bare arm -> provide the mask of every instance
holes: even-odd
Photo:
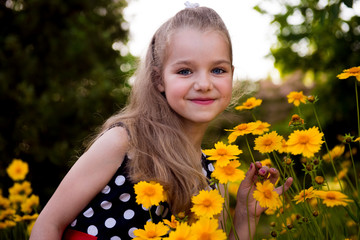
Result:
[[[108,182],[121,164],[128,149],[128,137],[126,129],[117,127],[109,130],[102,135],[77,161],[64,178],[40,214],[33,228],[30,238],[30,240],[60,240],[65,229],[76,217],[80,212],[103,188]]]

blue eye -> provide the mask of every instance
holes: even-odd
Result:
[[[181,75],[190,75],[192,72],[188,69],[183,69],[177,72],[177,73]]]
[[[216,74],[220,74],[225,73],[225,70],[224,70],[220,68],[216,68],[212,70],[212,73]]]

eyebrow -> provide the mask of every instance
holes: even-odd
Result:
[[[171,65],[187,65],[192,64],[192,61],[186,60],[180,60],[176,62]],[[228,60],[223,59],[223,60],[221,59],[219,60],[218,60],[212,63],[215,65],[221,64],[225,64],[232,65],[232,63]]]

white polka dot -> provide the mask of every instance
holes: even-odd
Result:
[[[102,191],[102,193],[107,194],[110,192],[111,189],[107,184]]]
[[[112,203],[108,201],[103,201],[103,203],[102,201],[100,205],[103,209],[107,210],[111,208],[112,207]]]
[[[75,219],[71,224],[72,227],[76,226],[77,222],[77,219]]]
[[[98,233],[98,228],[97,230],[96,226],[92,225],[90,225],[87,230],[87,233],[93,236],[96,236]]]
[[[207,176],[207,172],[203,167],[202,169],[203,175]]]
[[[131,238],[135,238],[136,237],[133,232],[135,232],[133,231],[138,229],[134,227],[132,228],[130,228],[128,232],[128,233]]]
[[[133,218],[135,214],[135,212],[133,210],[129,209],[125,211],[124,214],[124,218],[128,220]]]
[[[117,221],[113,218],[108,218],[105,222],[105,226],[108,228],[113,228],[115,226],[116,222]]]
[[[212,172],[214,171],[214,167],[212,163],[209,163],[208,166],[208,170]]]
[[[149,211],[150,210],[142,205],[142,209],[145,211]]]
[[[89,218],[93,216],[94,212],[92,208],[90,208],[86,210],[83,214],[85,217]]]
[[[119,198],[122,202],[126,202],[129,201],[129,200],[131,196],[129,193],[124,193],[122,194],[121,194]]]
[[[109,239],[111,240],[121,240],[121,238],[117,236],[114,236]]]
[[[125,181],[125,177],[121,175],[120,175],[118,176],[117,176],[115,180],[115,184],[119,186],[123,185]]]
[[[164,209],[165,208],[161,205],[157,206],[157,207],[155,211],[156,215],[159,216],[161,215]]]

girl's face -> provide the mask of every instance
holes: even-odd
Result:
[[[207,123],[214,119],[216,116],[226,109],[231,99],[233,70],[228,42],[224,36],[218,32],[214,31],[201,31],[189,28],[185,28],[177,31],[172,35],[167,49],[167,53],[162,72],[163,82],[159,87],[160,91],[165,92],[167,100],[172,109],[180,115],[185,123]]]

